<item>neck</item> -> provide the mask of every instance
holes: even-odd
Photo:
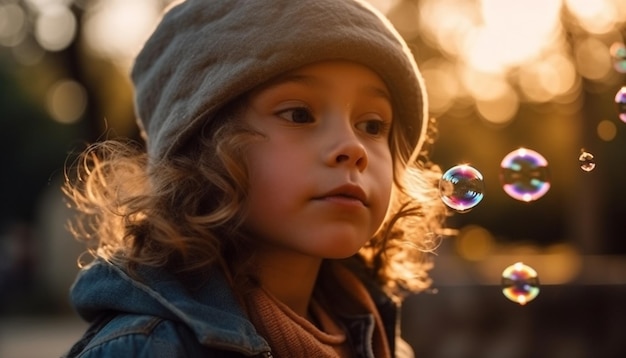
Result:
[[[259,262],[259,277],[261,286],[277,299],[286,305],[297,314],[308,319],[308,309],[322,259],[303,255],[291,252],[289,253],[271,251],[273,252],[263,252],[258,256]]]

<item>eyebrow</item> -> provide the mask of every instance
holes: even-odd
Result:
[[[282,76],[278,78],[269,85],[274,86],[289,82],[300,83],[310,87],[325,89],[331,86],[327,82],[315,76],[296,74],[287,74],[289,75]],[[375,97],[384,99],[391,103],[391,96],[387,90],[378,86],[372,85],[366,85],[359,88],[359,92],[367,95],[371,97]]]

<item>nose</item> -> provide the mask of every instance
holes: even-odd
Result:
[[[334,139],[331,148],[328,153],[326,161],[329,166],[339,166],[343,165],[356,168],[359,172],[363,172],[366,168],[368,164],[368,160],[367,151],[349,123],[341,129],[335,128]]]

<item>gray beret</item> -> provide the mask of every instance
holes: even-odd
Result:
[[[346,60],[358,62],[374,70],[385,82],[391,93],[395,117],[400,123],[410,149],[419,146],[425,132],[427,111],[423,83],[412,54],[404,41],[384,16],[365,2],[354,0],[187,0],[167,12],[136,58],[131,75],[135,88],[135,109],[142,135],[146,140],[150,161],[157,162],[173,154],[208,121],[213,120],[217,112],[230,101],[278,75],[305,65],[324,60]],[[410,153],[401,153],[406,160]]]

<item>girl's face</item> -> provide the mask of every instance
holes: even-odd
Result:
[[[354,254],[371,238],[381,225],[388,209],[392,184],[392,158],[388,143],[393,114],[388,89],[378,75],[366,67],[352,62],[330,61],[313,64],[289,73],[252,94],[248,107],[244,113],[244,121],[266,137],[250,145],[247,155],[250,176],[248,201],[249,211],[245,225],[268,249],[284,251],[320,258],[343,258]]]

